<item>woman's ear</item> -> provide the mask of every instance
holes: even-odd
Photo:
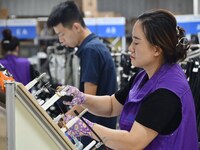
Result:
[[[157,56],[161,55],[162,51],[162,50],[159,46],[155,46],[155,50],[153,51],[155,51],[154,55]]]

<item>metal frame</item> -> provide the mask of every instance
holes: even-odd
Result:
[[[15,83],[10,81],[6,81],[5,83],[6,89],[6,106],[7,122],[7,144],[8,150],[15,150],[15,137],[16,139],[15,134],[15,97],[14,99],[15,91]]]
[[[6,82],[6,103],[7,123],[7,132],[8,140],[7,144],[8,146],[8,150],[16,150],[16,121],[15,114],[16,100],[20,100],[18,101],[23,105],[39,124],[56,144],[59,148],[60,149],[74,150],[76,149],[73,144],[63,133],[43,108],[39,105],[35,99],[30,93],[21,83],[11,82]]]

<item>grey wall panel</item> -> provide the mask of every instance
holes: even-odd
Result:
[[[45,16],[49,15],[50,12],[53,7],[54,6],[59,3],[65,0],[2,0],[1,4],[2,6],[0,7],[8,8],[9,12],[10,15],[25,16]]]
[[[193,12],[193,1],[191,0],[98,0],[98,10],[101,11],[113,11],[119,13],[124,16],[128,18],[136,17],[143,12],[150,9],[159,8],[163,8],[168,9],[175,13],[176,14],[192,14]],[[64,0],[1,0],[1,6],[0,7],[4,7],[9,9],[9,14],[12,14],[20,16],[48,16],[50,12],[53,7],[54,6]]]
[[[192,14],[193,12],[193,1],[187,0],[169,0],[167,1],[159,0],[159,7],[162,8],[168,9],[176,14]]]
[[[143,12],[151,9],[160,8],[167,9],[171,11],[176,14],[192,14],[193,12],[193,1],[187,0],[98,0],[98,10],[101,11],[113,11],[121,13],[122,15],[128,17],[126,18],[136,17]]]

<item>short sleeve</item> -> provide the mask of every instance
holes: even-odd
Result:
[[[180,123],[182,118],[181,107],[182,107],[180,99],[177,95],[170,91],[166,89],[158,89],[147,97],[141,105],[140,109],[136,117],[136,121],[143,125],[156,131],[160,134],[166,135],[172,133],[176,130]]]
[[[123,105],[124,105],[127,97],[132,85],[136,75],[135,73],[130,79],[128,82],[124,87],[125,88],[123,88],[119,90],[115,93],[115,97],[118,101],[120,103]]]

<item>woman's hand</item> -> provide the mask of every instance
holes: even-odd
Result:
[[[73,105],[71,106],[78,105],[85,103],[86,100],[85,95],[82,91],[81,93],[78,88],[71,86],[67,85],[67,86],[59,88],[58,91],[62,92],[66,92],[64,93],[68,96],[72,96],[72,100],[71,102],[67,102],[67,101],[63,104],[69,105]]]
[[[67,131],[66,131],[68,135],[78,137],[83,136],[87,136],[92,137],[92,132],[90,128],[79,118],[76,116],[72,116],[68,114],[64,116],[64,118],[60,120],[58,124],[61,127],[65,127],[63,126],[67,127],[70,126]],[[92,128],[94,124],[95,123],[93,123],[88,120],[84,118],[83,118],[86,123]],[[70,125],[67,125],[68,122]],[[74,125],[71,125],[72,123]],[[75,118],[76,117],[78,118]]]

